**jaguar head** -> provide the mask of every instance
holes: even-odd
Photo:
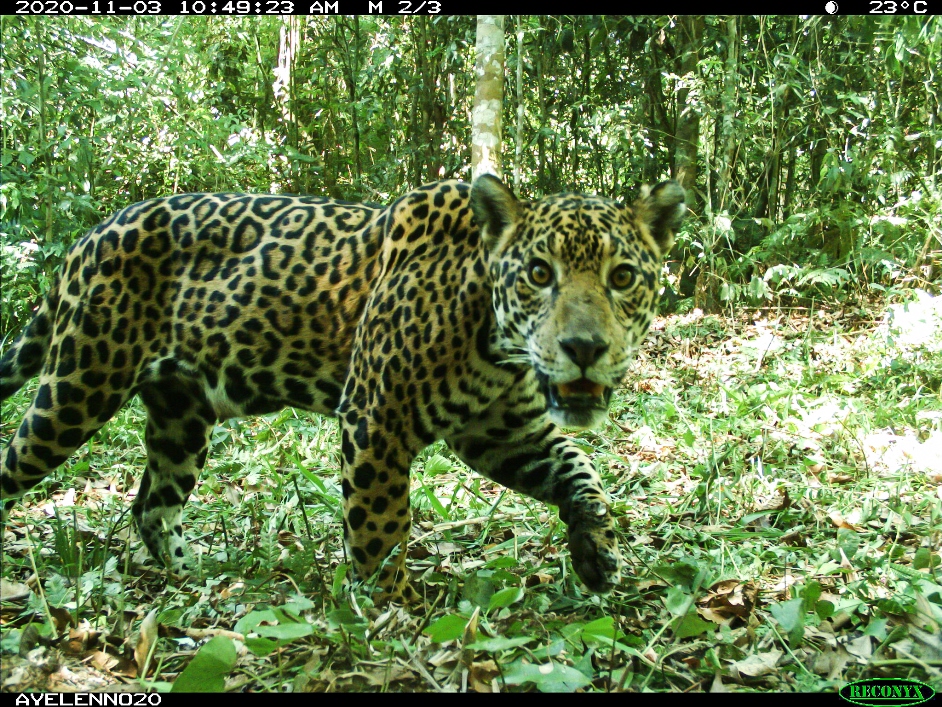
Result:
[[[592,427],[604,421],[614,388],[621,382],[653,318],[662,261],[670,249],[685,212],[684,191],[676,181],[665,181],[651,189],[645,188],[631,207],[606,198],[565,193],[530,202],[521,201],[495,176],[483,175],[474,182],[470,204],[487,250],[500,348],[508,360],[530,364],[543,390],[551,420],[564,427]]]

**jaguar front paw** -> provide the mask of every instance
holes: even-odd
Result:
[[[594,593],[605,594],[611,591],[621,581],[621,567],[623,563],[614,529],[614,523],[605,504],[601,502],[594,502],[583,507],[569,522],[569,547],[574,570],[585,585]]]

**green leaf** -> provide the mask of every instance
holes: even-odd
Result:
[[[258,625],[264,622],[273,623],[277,621],[275,614],[270,610],[254,610],[239,619],[234,628],[235,631],[244,635],[251,633]]]
[[[183,610],[179,608],[174,608],[172,609],[168,609],[158,614],[157,619],[158,624],[161,624],[167,626],[178,626],[183,614]]]
[[[507,607],[523,598],[524,592],[522,588],[518,587],[508,587],[497,592],[491,597],[488,606],[488,611],[492,611],[495,609]]]
[[[221,635],[213,638],[200,649],[187,666],[179,675],[172,685],[171,692],[221,692],[225,687],[225,677],[230,674],[237,661],[237,655],[235,646],[230,638]]]
[[[247,649],[257,656],[262,657],[269,655],[279,647],[279,642],[268,638],[254,637],[246,637],[244,642]]]
[[[788,635],[789,642],[793,647],[798,645],[803,637],[804,629],[804,614],[802,606],[803,602],[800,598],[776,604],[770,606],[770,611],[775,619]]]
[[[704,633],[712,633],[715,628],[713,624],[702,619],[695,611],[692,611],[684,617],[676,621],[672,628],[676,638],[680,639],[700,635]]]
[[[814,610],[818,599],[821,596],[822,590],[820,583],[816,581],[811,581],[802,588],[800,594],[802,601],[802,610],[806,612]]]
[[[536,665],[525,663],[521,660],[513,662],[503,675],[505,685],[518,685],[528,682],[533,682],[541,692],[572,692],[591,683],[590,679],[574,668],[551,661],[541,665]]]
[[[872,636],[879,641],[882,641],[886,639],[887,633],[886,628],[889,621],[885,618],[872,618],[864,630],[864,635]]]
[[[475,642],[465,647],[472,650],[478,650],[493,653],[525,645],[534,641],[533,637],[524,636],[512,638],[501,637],[489,638]]]
[[[342,591],[343,581],[349,570],[349,565],[342,563],[337,566],[334,575],[332,585],[332,596],[335,598],[339,598]]]
[[[253,630],[261,636],[288,642],[313,634],[313,626],[305,622],[302,623],[281,623],[273,625],[259,625]]]
[[[447,458],[438,454],[433,454],[425,461],[425,475],[434,476],[450,472],[454,469],[453,463]]]
[[[346,606],[330,611],[327,615],[328,621],[333,628],[341,628],[360,638],[364,638],[368,627],[368,622],[348,607]]]
[[[464,585],[462,593],[462,597],[467,600],[472,604],[485,609],[489,606],[490,601],[495,592],[495,583],[490,577],[484,576],[479,572],[468,577]]]
[[[583,637],[594,637],[610,641],[615,638],[615,631],[613,617],[606,616],[588,623],[582,629]]]
[[[423,486],[422,489],[431,506],[442,519],[448,520],[450,517],[448,510],[435,495],[431,488],[427,486]]]
[[[456,639],[461,637],[467,625],[468,621],[466,617],[455,614],[451,614],[443,617],[433,623],[424,631],[434,643],[440,643]]]
[[[913,559],[913,567],[918,570],[921,569],[929,568],[932,563],[932,555],[927,547],[920,547],[916,552]]]
[[[700,571],[699,567],[693,562],[687,559],[682,559],[675,562],[657,565],[655,569],[655,574],[660,577],[676,585],[687,587],[692,587]]]
[[[667,609],[672,615],[676,616],[685,615],[691,604],[692,598],[682,587],[674,586],[668,589],[664,602]]]
[[[297,594],[291,601],[287,602],[280,608],[295,615],[299,615],[303,612],[318,608],[317,605],[312,601],[306,597]]]
[[[562,639],[558,639],[545,646],[533,650],[532,657],[537,660],[541,660],[545,658],[549,658],[562,654],[566,649],[566,641]]]

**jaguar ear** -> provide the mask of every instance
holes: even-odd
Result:
[[[687,209],[685,203],[685,191],[676,180],[668,180],[660,183],[653,188],[643,187],[639,198],[634,205],[634,211],[640,221],[647,229],[664,258],[673,246],[674,236],[682,221]]]
[[[480,227],[485,245],[490,250],[500,250],[517,225],[520,215],[520,205],[514,194],[496,176],[489,174],[483,174],[474,181],[471,192],[471,207],[475,220]]]

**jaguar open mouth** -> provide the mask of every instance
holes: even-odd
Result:
[[[606,415],[613,389],[585,378],[581,378],[562,384],[551,384],[547,379],[543,382],[551,417],[558,424],[568,427],[590,427],[599,423]]]

